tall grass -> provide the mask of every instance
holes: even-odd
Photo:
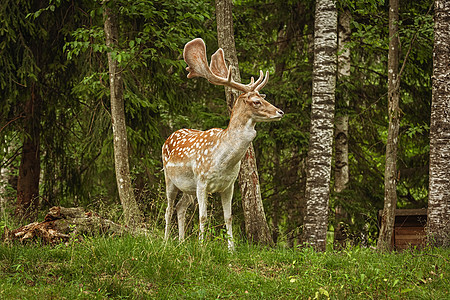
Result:
[[[450,250],[434,249],[387,254],[379,254],[370,249],[355,248],[337,252],[316,253],[310,249],[263,248],[239,243],[236,252],[228,252],[225,242],[220,240],[209,240],[200,245],[194,238],[182,244],[175,242],[164,243],[160,237],[111,237],[86,238],[81,242],[75,241],[57,246],[8,244],[0,244],[0,299],[93,299],[116,298],[143,299],[147,298],[168,299],[211,299],[215,298],[286,299],[450,299],[450,271],[449,260]]]

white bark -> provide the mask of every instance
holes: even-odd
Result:
[[[450,24],[448,21],[450,17],[450,6],[447,1],[439,0],[435,0],[435,36],[433,56],[434,57],[433,86],[431,114],[430,139],[430,157],[429,190],[428,210],[427,231],[428,241],[437,246],[450,246],[450,69],[448,64],[450,57]]]
[[[351,63],[350,58],[350,50],[348,46],[351,32],[350,25],[351,16],[349,10],[344,9],[339,15],[338,38],[338,79],[342,86],[341,96],[340,103],[344,106],[344,110],[336,116],[335,129],[335,183],[334,188],[338,198],[340,193],[345,189],[349,180],[348,138],[348,129],[349,119],[347,110],[350,104],[348,92],[346,89],[346,82],[349,80]],[[344,224],[347,220],[347,214],[339,203],[335,208],[335,233],[334,238],[335,242],[335,246],[343,246],[345,242],[346,237]]]
[[[347,111],[345,111],[336,117],[335,144],[335,191],[338,193],[342,192],[345,188],[349,179],[348,150],[348,122],[349,120]],[[350,14],[347,9],[340,14],[339,21],[338,68],[338,79],[341,81],[347,81],[350,75],[350,50],[348,47],[348,43],[350,39]],[[349,105],[349,98],[347,94],[343,92],[344,99],[341,100],[347,109]]]
[[[315,24],[313,80],[312,93],[312,103],[310,136],[307,166],[306,197],[306,213],[303,231],[303,241],[309,244],[319,251],[324,251],[326,247],[326,238],[328,223],[328,207],[330,191],[331,164],[334,121],[336,73],[337,29],[337,17],[336,2],[331,0],[320,0],[316,1]]]

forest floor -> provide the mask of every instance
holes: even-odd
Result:
[[[450,249],[429,248],[421,251],[416,250],[381,254],[372,249],[354,247],[340,251],[329,251],[325,253],[316,253],[310,249],[263,248],[239,243],[235,252],[227,252],[225,241],[218,239],[206,241],[200,245],[194,237],[182,244],[175,242],[164,243],[160,237],[117,237],[105,237],[85,238],[81,241],[74,240],[54,246],[36,244],[0,243],[0,299],[94,299],[117,298],[142,299],[150,298],[173,299],[211,299],[215,298],[248,299],[450,299]]]

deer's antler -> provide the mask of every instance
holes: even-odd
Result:
[[[224,57],[224,53],[222,49],[218,49],[211,57],[211,64],[209,67],[208,64],[206,54],[206,47],[204,41],[200,38],[196,38],[185,45],[183,54],[185,62],[189,65],[186,69],[189,73],[187,76],[188,78],[199,77],[205,78],[213,84],[227,86],[241,91],[245,93],[255,91],[257,92],[263,88],[268,81],[269,77],[268,70],[265,77],[262,71],[260,71],[260,75],[257,81],[255,82],[252,76],[250,84],[246,85],[236,82],[232,78],[232,68],[231,66],[227,68]]]

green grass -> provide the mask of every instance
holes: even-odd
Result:
[[[191,299],[238,298],[253,299],[450,299],[450,250],[437,249],[387,254],[380,254],[370,249],[355,248],[338,252],[316,253],[310,249],[262,248],[239,243],[235,253],[229,253],[223,241],[207,241],[202,245],[193,239],[182,244],[174,242],[164,243],[161,238],[125,237],[87,238],[83,241],[55,246],[8,244],[0,244],[0,299],[94,299],[117,298],[141,299],[152,298]]]

